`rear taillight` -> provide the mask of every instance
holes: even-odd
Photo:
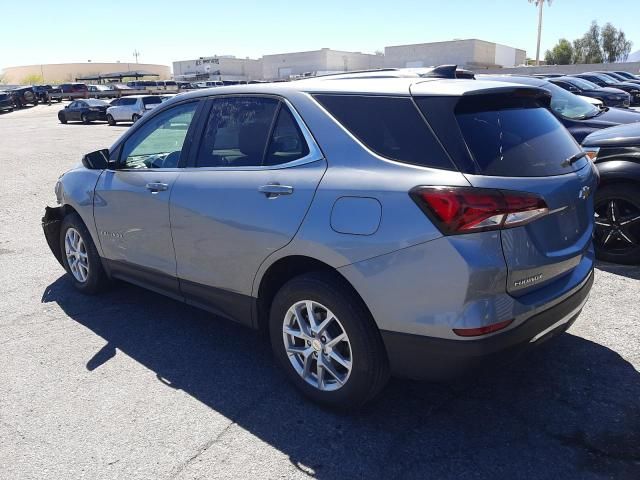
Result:
[[[544,200],[538,196],[530,193],[468,187],[416,187],[409,193],[418,205],[437,225],[444,234],[458,234],[515,227],[528,223],[548,213],[548,208]]]

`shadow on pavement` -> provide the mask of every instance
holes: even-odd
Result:
[[[603,271],[614,274],[627,277],[633,279],[640,280],[640,265],[627,265],[617,264],[600,261],[596,262],[596,268]]]
[[[181,389],[288,456],[293,465],[322,479],[371,478],[539,478],[586,479],[597,478],[638,479],[640,468],[640,373],[617,353],[601,345],[567,333],[547,343],[516,364],[466,381],[442,385],[393,380],[378,400],[363,411],[350,416],[336,414],[316,407],[298,395],[274,366],[267,342],[248,330],[188,306],[130,285],[122,285],[103,295],[89,298],[76,292],[66,277],[60,277],[44,291],[42,302],[57,302],[67,315],[105,340],[108,344],[87,361],[86,369],[96,370],[120,350],[149,369],[169,388]],[[236,447],[232,438],[227,448]]]

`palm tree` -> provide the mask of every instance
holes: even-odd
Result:
[[[542,24],[543,10],[544,0],[528,0],[530,4],[533,3],[539,8],[538,29],[537,43],[536,58],[536,65],[539,65],[540,51],[541,32],[542,28]],[[546,0],[549,5],[551,4],[551,0]]]

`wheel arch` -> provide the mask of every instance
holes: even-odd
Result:
[[[278,259],[270,265],[256,282],[257,299],[255,303],[255,326],[262,332],[268,332],[269,314],[274,297],[285,283],[297,276],[313,272],[326,272],[332,275],[355,295],[374,321],[372,314],[358,291],[337,269],[326,263],[309,256],[301,255],[290,255]]]
[[[596,164],[600,177],[600,182],[599,186],[601,187],[615,183],[640,183],[640,163],[630,160],[620,159],[618,160],[612,160]]]

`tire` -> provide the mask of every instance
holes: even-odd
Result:
[[[100,292],[106,290],[109,285],[109,280],[103,268],[101,260],[88,230],[80,217],[76,212],[63,217],[60,233],[60,245],[63,264],[75,288],[81,292],[87,294],[95,294]],[[86,277],[84,280],[73,271],[69,263],[69,257],[66,250],[67,248],[66,242],[68,232],[73,236],[73,232],[77,232],[82,242],[84,252],[86,256],[86,270],[82,267],[75,270],[80,270],[85,273]],[[80,260],[76,256],[76,262]]]
[[[594,244],[597,258],[608,262],[624,264],[640,264],[640,185],[629,183],[614,183],[602,187],[596,191],[595,201],[596,217],[596,229],[594,235]],[[613,215],[611,215],[611,205],[615,206]]]
[[[57,98],[56,101],[57,103],[61,103],[62,99],[63,98]]]
[[[271,344],[276,360],[291,382],[306,396],[318,404],[338,410],[352,410],[360,407],[375,397],[389,380],[389,367],[385,349],[376,325],[362,301],[343,278],[332,272],[314,272],[293,278],[280,289],[273,300],[269,322]],[[286,324],[295,329],[295,325],[289,322],[291,309],[305,301],[311,301],[314,316],[320,324],[329,315],[323,316],[322,307],[331,312],[336,319],[326,329],[324,335],[318,335],[310,341],[286,335],[282,332]],[[318,362],[331,362],[333,371],[341,374],[343,383],[338,382],[336,376],[329,375],[329,370],[325,370],[324,389],[318,388]],[[305,362],[301,356],[287,354],[285,342],[296,341],[295,348],[305,349],[310,367],[305,380],[302,376]],[[348,342],[343,341],[330,350],[329,345],[339,336],[341,330],[348,336]],[[350,360],[350,372],[331,357],[336,353],[344,360]],[[301,307],[300,315],[305,316],[306,307]],[[297,330],[303,330],[299,325]]]
[[[67,122],[67,120],[64,114],[59,114],[61,115],[58,115],[59,120],[62,124],[66,124]]]
[[[141,118],[140,115],[136,114],[133,114],[132,118],[132,122],[134,123],[138,121]]]
[[[107,121],[110,126],[115,126],[117,123],[111,114],[108,114],[107,117]]]
[[[82,113],[81,118],[82,123],[86,125],[87,124],[91,123],[91,121],[88,117],[87,114],[83,114]]]

